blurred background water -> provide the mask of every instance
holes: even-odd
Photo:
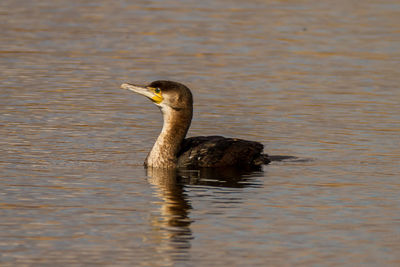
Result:
[[[394,0],[338,1],[173,1],[78,1],[46,0],[34,1],[2,0],[0,4],[1,31],[0,48],[0,266],[100,265],[131,266],[242,266],[341,265],[400,266],[400,166],[400,70],[400,3]],[[182,82],[192,89],[195,100],[194,120],[188,135],[221,135],[261,141],[269,154],[293,155],[307,160],[303,162],[274,162],[255,173],[147,173],[142,164],[162,126],[160,112],[147,99],[118,88],[122,82],[148,83],[159,78]]]

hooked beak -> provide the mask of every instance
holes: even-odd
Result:
[[[154,92],[154,88],[148,87],[139,86],[127,83],[123,83],[121,86],[122,90],[123,89],[129,90],[147,97],[151,100],[157,104],[159,104],[161,103],[163,99],[161,95]]]

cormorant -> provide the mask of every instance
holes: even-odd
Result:
[[[164,121],[162,130],[155,143],[144,162],[145,167],[166,168],[188,168],[193,169],[207,167],[233,167],[250,168],[259,167],[263,164],[268,164],[270,160],[267,154],[262,154],[263,148],[262,143],[233,138],[225,138],[221,136],[204,136],[185,138],[188,130],[191,123],[193,110],[193,99],[192,94],[188,87],[180,83],[171,81],[160,80],[153,82],[146,86],[140,86],[127,83],[122,84],[121,88],[133,91],[147,97],[161,109]]]

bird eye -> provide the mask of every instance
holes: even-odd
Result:
[[[159,94],[161,92],[160,88],[155,88],[155,93]]]

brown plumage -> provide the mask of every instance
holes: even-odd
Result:
[[[189,89],[184,85],[176,82],[168,81],[156,81],[146,86],[138,86],[126,83],[121,85],[122,88],[130,90],[143,95],[152,100],[160,108],[163,115],[164,122],[162,130],[153,147],[145,161],[146,167],[169,168],[188,168],[193,169],[207,167],[230,167],[235,166],[248,169],[249,168],[257,167],[270,162],[268,155],[262,153],[263,149],[263,145],[257,142],[219,136],[205,136],[193,137],[185,139],[186,134],[190,126],[192,117],[193,103],[192,95]]]
[[[270,162],[267,155],[262,154],[263,146],[260,142],[249,141],[241,139],[231,138],[225,138],[221,136],[200,136],[198,137],[192,137],[183,140],[180,151],[177,156],[178,159],[177,166],[187,168],[212,167],[219,167],[232,166],[245,167],[259,166]]]

